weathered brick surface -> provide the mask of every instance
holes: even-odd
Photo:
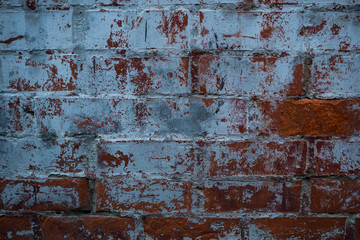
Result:
[[[10,211],[54,211],[77,210],[90,210],[90,204],[87,179],[50,179],[48,180],[0,180],[0,192],[1,196],[0,209]]]
[[[0,239],[250,239],[359,239],[360,107],[360,33],[359,0],[70,0],[0,0]]]
[[[318,212],[341,213],[358,213],[360,210],[360,193],[359,182],[355,180],[327,179],[312,179],[311,182],[311,207],[310,205],[311,212]]]
[[[203,56],[200,60],[200,92],[206,94],[239,94],[249,96],[262,96],[285,95],[302,95],[303,66],[300,59],[287,56],[273,57],[255,57],[251,56],[243,58],[231,57],[225,57]]]
[[[115,212],[155,213],[178,212],[190,212],[192,200],[191,191],[191,183],[187,182],[172,182],[165,180],[120,180],[113,179],[115,180],[108,180],[98,181],[96,184],[96,191],[97,197],[96,201],[97,205],[96,207],[97,211]]]
[[[145,235],[153,239],[182,239],[187,238],[206,239],[235,238],[239,238],[244,239],[246,232],[246,226],[245,222],[240,219],[211,218],[210,218],[144,218],[144,227]]]
[[[87,166],[90,159],[93,146],[85,140],[79,139],[66,139],[62,140],[48,139],[38,139],[28,138],[24,139],[11,141],[3,139],[0,140],[0,147],[2,150],[0,153],[1,164],[0,165],[0,174],[8,179],[25,177],[30,178],[45,178],[54,174],[61,174],[71,176],[84,176],[87,171]]]
[[[210,152],[210,176],[215,177],[251,175],[301,175],[305,173],[307,147],[305,141],[271,142],[238,142],[233,141],[229,142],[218,142],[210,143],[208,148]]]
[[[345,226],[346,218],[317,218],[303,217],[301,218],[275,218],[271,219],[265,218],[255,219],[251,220],[250,229],[250,239],[345,239]]]
[[[14,90],[19,92],[28,91],[72,91],[77,89],[77,84],[79,68],[76,55],[48,55],[31,57],[20,55],[16,56],[10,55],[5,55],[0,58],[1,73],[3,81],[1,84],[1,90],[8,91]]]
[[[357,141],[323,141],[321,140],[316,142],[316,154],[315,159],[316,169],[316,173],[320,175],[360,175],[360,143]]]
[[[205,200],[206,198],[204,207],[207,212],[229,212],[233,211],[250,212],[254,211],[261,212],[298,212],[299,210],[300,200],[301,182],[258,182],[254,183],[250,182],[241,183],[233,182],[207,182],[204,190]]]
[[[101,238],[110,239],[133,239],[135,227],[134,220],[130,218],[101,217],[96,216],[90,217],[81,217],[74,216],[70,217],[46,217],[42,223],[42,227],[43,239],[49,239],[58,240],[67,238],[70,239],[103,239]]]
[[[179,94],[190,93],[191,89],[191,84],[189,76],[189,57],[184,57],[182,58],[137,58],[125,59],[119,58],[101,59],[95,59],[96,68],[95,79],[96,80],[95,85],[91,86],[93,91],[99,93],[110,93],[131,94],[135,94],[139,95],[144,94]]]
[[[0,238],[3,239],[13,239],[26,240],[30,240],[33,233],[31,227],[31,223],[30,218],[26,217],[8,217],[2,216],[0,219],[1,228],[0,229]]]
[[[199,167],[202,157],[192,142],[180,142],[142,141],[100,141],[97,146],[98,165],[94,167],[95,171],[96,172],[101,175],[126,175],[138,173],[138,174],[181,175],[186,174],[190,176],[201,170]]]

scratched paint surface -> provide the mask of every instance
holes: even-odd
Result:
[[[0,0],[0,239],[133,239],[239,239],[243,240],[262,239],[360,239],[360,2],[356,0],[9,0]]]

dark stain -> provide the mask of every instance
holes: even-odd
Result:
[[[21,35],[16,37],[15,37],[7,39],[8,40],[0,41],[0,43],[7,44],[7,45],[10,44],[15,41],[21,39],[25,37]]]

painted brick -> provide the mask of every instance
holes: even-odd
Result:
[[[44,12],[40,13],[34,12],[27,12],[26,14],[23,12],[2,12],[0,19],[0,25],[5,26],[0,35],[0,50],[18,50],[45,49],[62,49],[72,47],[72,15],[70,11],[53,11],[51,12]]]
[[[33,128],[34,121],[33,112],[34,114],[32,103],[32,99],[24,96],[8,95],[0,95],[0,131],[2,134],[11,133],[18,133],[20,134],[26,132],[31,132]]]
[[[163,94],[182,94],[191,92],[191,85],[189,77],[189,57],[184,57],[182,58],[133,58],[129,59],[117,58],[105,58],[95,59],[96,64],[95,83],[92,87],[94,92],[99,93],[134,94],[150,94],[154,93]]]
[[[266,218],[252,219],[249,226],[250,238],[248,239],[325,239],[345,239],[345,226],[346,218],[321,218],[301,217],[299,218]]]
[[[343,213],[356,213],[360,212],[360,184],[358,181],[354,180],[328,179],[311,179],[311,203],[310,208],[311,212]]]
[[[272,133],[278,134],[282,136],[293,136],[297,135],[310,136],[345,136],[358,135],[360,128],[359,120],[360,108],[360,100],[353,100],[288,100],[280,102],[261,101],[257,102],[257,121],[256,123],[259,134],[268,135]]]
[[[176,134],[189,135],[212,134],[243,134],[246,130],[246,101],[241,99],[221,99],[197,98],[192,100],[188,98],[151,98],[143,100],[111,98],[77,98],[61,98],[57,99],[49,98],[39,98],[36,100],[37,120],[42,132],[47,132],[61,134],[98,133],[117,133],[126,136],[132,136],[136,135],[140,136]]]
[[[187,4],[198,4],[202,5],[213,4],[236,4],[241,6],[242,5],[249,5],[254,2],[252,1],[254,0],[209,0],[205,1],[199,0],[149,0],[149,3],[152,5],[157,5],[161,6],[162,5],[168,5]]]
[[[0,61],[2,80],[1,87],[3,90],[30,91],[69,91],[76,90],[79,68],[77,62],[77,55],[60,55],[34,56],[30,57],[21,55],[16,56],[12,55],[5,55],[0,57]]]
[[[26,240],[30,240],[33,233],[31,227],[31,223],[30,218],[26,217],[9,217],[4,216],[0,217],[0,226],[1,224],[0,232],[0,238],[3,239],[11,239]]]
[[[313,60],[312,72],[313,72],[313,93],[318,97],[359,97],[360,91],[360,56],[356,55],[323,55],[321,56],[316,56]]]
[[[96,211],[115,212],[121,212],[144,213],[189,212],[191,207],[192,200],[191,191],[191,184],[187,182],[172,182],[165,180],[143,180],[139,181],[135,180],[124,180],[118,179],[110,180],[96,181]]]
[[[31,10],[35,10],[39,8],[46,7],[47,7],[48,10],[52,10],[53,8],[51,7],[57,7],[53,9],[58,9],[60,10],[66,8],[64,9],[68,9],[70,4],[70,1],[73,1],[71,0],[8,0],[11,6],[25,6],[29,9]]]
[[[268,49],[284,51],[287,50],[301,50],[303,46],[303,37],[298,35],[300,31],[303,20],[303,14],[299,13],[281,13],[277,12],[267,13],[255,12],[257,13],[247,12],[217,11],[209,10],[201,10],[199,14],[200,20],[200,35],[195,42],[198,47],[202,49],[220,49],[243,50],[251,50]]]
[[[250,56],[242,57],[227,57],[203,56],[200,60],[200,93],[219,94],[237,94],[253,96],[293,95],[302,95],[303,66],[299,58],[286,56],[274,57],[269,56],[265,57],[254,57]]]
[[[360,48],[360,40],[357,36],[360,29],[360,20],[357,13],[353,12],[348,13],[342,12],[310,12],[307,16],[299,33],[299,37],[303,36],[307,36],[308,40],[305,44],[307,51],[327,51],[331,50],[340,51],[358,51]]]
[[[27,139],[12,140],[0,139],[0,149],[3,149],[0,153],[1,164],[0,165],[0,175],[9,179],[26,177],[27,178],[45,178],[51,175],[57,174],[62,175],[84,177],[87,169],[87,164],[91,155],[92,149],[92,145],[80,139],[41,139],[25,138]]]
[[[316,154],[315,158],[316,168],[316,173],[319,175],[360,175],[360,142],[356,141],[324,141],[320,140],[316,142],[316,148],[315,152]]]
[[[336,9],[341,6],[348,5],[356,5],[357,1],[355,0],[257,0],[260,2],[258,3],[269,4],[303,4],[320,5],[327,4],[334,5],[334,9]]]
[[[246,239],[246,225],[243,220],[239,219],[211,218],[155,218],[149,217],[144,219],[144,231],[147,237],[154,239],[183,239],[187,238],[196,239]]]
[[[191,142],[184,142],[174,141],[170,142],[134,140],[135,141],[100,141],[97,146],[98,156],[98,166],[95,167],[95,171],[103,175],[116,175],[141,174],[141,173],[154,175],[155,174],[178,174],[182,175],[185,174],[190,175],[194,174],[198,167],[201,158]]]
[[[0,209],[10,211],[55,211],[78,210],[90,210],[90,204],[88,186],[87,180],[83,179],[50,179],[46,180],[18,180],[14,181],[8,180],[0,180]]]
[[[205,203],[204,207],[207,212],[230,212],[234,211],[249,212],[298,212],[300,208],[301,181],[296,182],[207,182],[204,189]]]
[[[88,28],[85,34],[86,35],[85,48],[102,49],[106,49],[151,48],[188,48],[189,42],[188,35],[190,25],[188,13],[184,10],[177,10],[175,11],[148,11],[144,12],[128,11],[112,11],[108,12],[90,11],[86,12],[86,20]]]
[[[66,239],[134,239],[134,233],[135,227],[134,220],[130,218],[104,217],[91,216],[91,217],[68,216],[66,217],[47,217],[43,220],[42,225],[42,229],[43,239],[55,240]]]
[[[267,142],[260,142],[244,141],[246,142],[231,141],[223,142],[217,141],[215,142],[211,142],[207,148],[210,153],[210,176],[213,177],[239,176],[244,175],[300,175],[305,174],[307,147],[307,143],[304,141]]]

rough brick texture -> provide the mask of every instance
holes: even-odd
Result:
[[[49,0],[0,0],[0,239],[140,239],[338,239],[360,240],[360,0]]]

